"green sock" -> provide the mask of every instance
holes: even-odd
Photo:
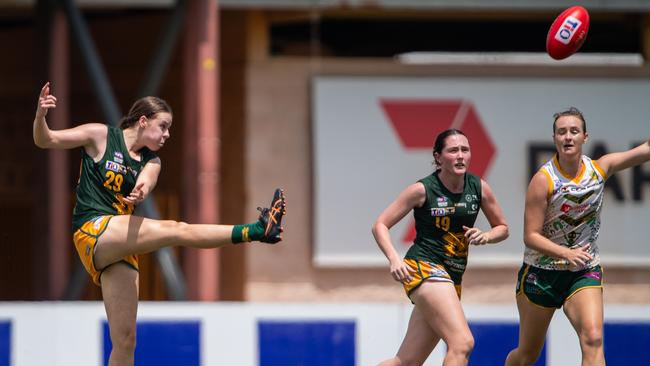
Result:
[[[235,225],[233,228],[231,236],[231,241],[235,244],[259,240],[263,237],[265,229],[262,225],[260,221],[255,221],[257,222],[251,224]]]

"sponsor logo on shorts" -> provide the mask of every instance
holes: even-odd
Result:
[[[95,230],[99,230],[101,226],[103,218],[102,216],[95,218],[93,223],[93,227]]]
[[[465,271],[466,265],[448,260],[443,261],[450,271],[457,272],[461,272],[461,273]]]
[[[599,272],[591,271],[593,272],[589,272],[585,273],[583,277],[586,277],[594,279],[600,281],[603,273]]]
[[[443,269],[436,266],[435,266],[430,269],[430,270],[427,277],[436,277],[450,279],[450,275]]]
[[[527,285],[529,286],[525,286],[525,292],[528,294],[532,294],[541,295],[545,293],[542,290],[535,286]]]
[[[534,273],[529,273],[526,277],[526,283],[531,283],[529,284],[537,285],[538,281],[538,278],[536,274]]]

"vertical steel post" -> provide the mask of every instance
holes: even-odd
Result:
[[[118,105],[98,54],[90,37],[88,29],[79,10],[71,0],[60,0],[67,15],[73,35],[81,50],[96,94],[107,122],[113,125],[117,125],[121,115]],[[151,70],[141,89],[141,93],[152,94],[157,89],[171,54],[174,42],[181,27],[186,7],[184,0],[179,0],[170,27],[161,39],[161,45],[158,51],[150,63]],[[186,293],[183,275],[170,249],[164,247],[155,254],[164,276],[171,298],[175,300],[186,300]],[[80,298],[82,289],[80,282],[84,280],[83,269],[79,262],[64,295],[64,299],[71,299]],[[159,215],[153,201],[149,198],[140,205],[140,211],[145,216],[158,219]]]
[[[186,109],[185,142],[186,150],[185,161],[189,163],[184,166],[188,196],[185,200],[187,212],[197,212],[194,222],[205,223],[218,223],[219,161],[219,128],[218,59],[217,55],[218,45],[218,5],[216,0],[198,0],[191,2],[188,18],[192,20],[187,23],[185,58],[185,82],[186,88],[185,103]],[[218,300],[220,296],[219,265],[219,252],[213,248],[209,250],[187,250],[186,265],[188,272],[188,284],[192,298],[205,301]]]
[[[48,221],[49,225],[48,234],[49,244],[48,265],[48,283],[49,299],[59,299],[63,294],[68,277],[69,258],[67,254],[70,249],[69,232],[71,212],[69,196],[61,193],[68,191],[69,164],[68,160],[69,152],[65,150],[48,150]],[[69,127],[69,80],[68,59],[69,45],[67,28],[63,12],[57,8],[53,11],[50,38],[51,46],[49,51],[50,55],[50,65],[49,74],[52,87],[58,98],[57,108],[48,117],[49,126],[54,129],[64,129]]]

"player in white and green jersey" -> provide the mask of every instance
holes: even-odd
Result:
[[[562,308],[578,335],[582,352],[582,366],[597,366],[605,364],[603,349],[603,322],[602,271],[596,242],[599,234],[604,185],[607,178],[617,172],[650,160],[650,140],[631,150],[606,155],[595,161],[581,154],[583,145],[588,139],[585,119],[580,111],[573,107],[554,115],[553,136],[557,154],[532,177],[527,193],[524,223],[524,242],[526,246],[523,264],[518,275],[516,290],[520,322],[519,345],[507,357],[505,366],[532,365],[540,355],[548,327],[556,308]]]
[[[539,172],[547,178],[548,190],[548,201],[542,229],[542,234],[552,242],[570,249],[577,248],[584,248],[591,257],[584,263],[583,268],[591,268],[601,263],[596,242],[600,228],[600,219],[606,175],[596,162],[586,156],[581,157],[580,170],[574,178],[563,170],[556,155],[540,168]],[[565,258],[551,256],[527,246],[524,253],[524,263],[539,268],[551,270],[572,270],[572,264]]]

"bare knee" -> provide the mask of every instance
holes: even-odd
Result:
[[[509,355],[508,360],[513,362],[512,365],[525,366],[533,365],[537,361],[541,354],[541,349],[524,349],[518,348]]]
[[[186,237],[187,229],[190,225],[185,222],[170,220],[160,220],[158,223],[159,227],[165,232],[169,233],[173,240],[181,240]]]
[[[131,353],[135,351],[136,341],[136,331],[135,327],[120,327],[115,329],[111,329],[110,332],[111,341],[114,349],[116,348],[122,351]]]
[[[420,360],[412,358],[413,357],[403,356],[396,356],[395,358],[391,359],[389,363],[383,364],[383,363],[379,365],[383,366],[419,366],[423,364],[424,360]]]
[[[471,333],[467,333],[459,336],[453,337],[455,338],[451,340],[447,343],[448,349],[448,353],[453,353],[464,356],[468,358],[472,351],[474,347],[475,342],[473,337]]]
[[[185,222],[172,220],[161,220],[160,223],[163,227],[167,229],[174,230],[182,231],[186,229],[189,224]]]
[[[603,343],[603,338],[601,329],[596,327],[583,330],[580,335],[580,342],[583,348],[598,348],[602,347]]]
[[[170,222],[170,224],[174,230],[175,231],[180,235],[185,233],[188,231],[189,225],[189,224],[185,222],[179,221],[167,220],[172,222]]]

